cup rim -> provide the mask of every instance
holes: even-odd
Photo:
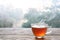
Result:
[[[32,27],[40,28],[41,27],[42,28],[49,27],[48,24],[43,24],[33,23],[35,24],[31,24],[31,28]],[[36,27],[36,26],[37,26],[38,27]]]

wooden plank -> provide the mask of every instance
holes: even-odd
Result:
[[[14,34],[12,35],[18,34],[16,35],[22,34],[26,34],[33,35],[32,32],[31,28],[0,28],[0,33],[1,35],[4,34],[8,34],[6,35],[12,34],[10,35]],[[60,34],[60,28],[49,28],[48,31],[53,31],[49,34]]]
[[[38,39],[34,37],[32,32],[31,29],[32,28],[0,28],[0,40],[60,40],[60,28],[49,28],[48,31],[51,30],[53,32],[47,35],[43,38],[42,39]]]

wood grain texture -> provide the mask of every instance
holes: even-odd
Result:
[[[49,28],[48,31],[52,30],[50,31],[53,31],[49,34],[45,34],[47,35],[43,38],[39,39],[35,38],[31,30],[31,28],[0,28],[0,40],[60,40],[60,28]]]

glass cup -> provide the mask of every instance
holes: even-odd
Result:
[[[47,32],[47,30],[49,26],[47,24],[43,23],[40,24],[36,23],[35,24],[31,24],[32,31],[35,36],[35,37],[39,38],[43,38],[45,35],[46,34],[50,32]]]

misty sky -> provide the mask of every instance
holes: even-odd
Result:
[[[59,0],[0,0],[0,5],[3,5],[5,7],[9,7],[13,9],[17,8],[21,8],[25,14],[26,11],[27,13],[28,8],[36,8],[38,10],[42,10],[46,7],[50,7],[55,4],[53,3],[56,2],[57,2],[58,6],[60,4]]]
[[[46,11],[46,12],[48,11],[43,8],[48,7],[49,7],[49,8],[55,5],[56,3],[56,5],[60,5],[60,0],[0,0],[0,14],[2,14],[3,16],[6,15],[7,14],[6,18],[9,14],[7,13],[10,13],[10,16],[19,17],[23,17],[20,15],[22,15],[26,13],[27,12],[29,8],[35,8],[39,11]],[[59,7],[58,10],[60,10]],[[50,11],[52,10],[47,10]],[[16,10],[16,8],[17,8],[17,9]],[[12,13],[13,13],[13,14],[12,15]],[[21,13],[22,13],[23,14],[21,14]],[[5,15],[3,15],[3,14],[4,14]]]
[[[4,17],[3,19],[6,17],[7,18],[11,17],[11,18],[14,21],[15,19],[18,19],[19,21],[18,21],[19,23],[16,23],[20,25],[19,23],[21,22],[19,22],[20,21],[20,17],[22,19],[25,13],[28,12],[28,10],[29,8],[34,8],[37,9],[38,11],[46,11],[47,12],[47,10],[45,9],[46,7],[51,8],[52,6],[60,6],[60,0],[0,0],[0,16]],[[57,9],[60,11],[60,8]],[[48,11],[51,11],[51,10],[48,10]],[[10,19],[9,20],[11,21]],[[53,15],[52,15],[53,16]],[[52,17],[53,18],[53,17]],[[24,19],[23,20],[24,20]]]

